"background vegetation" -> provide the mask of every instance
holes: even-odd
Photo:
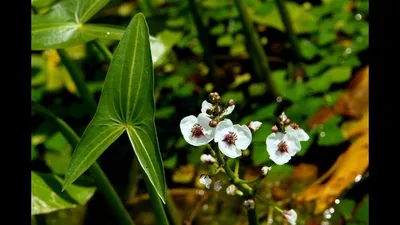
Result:
[[[80,2],[75,0],[32,0],[32,61],[31,89],[32,99],[65,121],[80,137],[93,116],[93,109],[98,102],[110,61],[99,45],[114,52],[125,29],[136,14],[142,11],[148,23],[155,79],[156,129],[169,192],[177,208],[178,224],[247,224],[246,212],[240,199],[226,195],[224,189],[217,193],[206,189],[199,182],[200,174],[209,172],[207,167],[199,161],[204,149],[191,146],[184,141],[179,128],[180,119],[188,115],[197,115],[203,101],[211,91],[218,91],[224,103],[231,98],[235,100],[236,110],[229,116],[234,120],[246,125],[251,119],[263,122],[261,129],[254,134],[252,144],[242,157],[240,174],[247,179],[256,178],[262,166],[273,166],[267,179],[260,184],[259,193],[284,208],[294,208],[299,215],[298,224],[368,224],[368,93],[368,0],[285,0],[204,0],[200,1],[184,0],[107,1],[105,5],[80,16],[82,29],[76,32],[69,28],[77,25],[72,23],[60,25],[57,29],[42,29],[46,24],[65,22],[73,11],[61,10],[51,16],[44,16],[65,2]],[[116,224],[102,196],[97,191],[92,179],[86,173],[65,192],[61,192],[62,183],[70,161],[73,148],[51,119],[32,113],[32,224]],[[98,162],[124,202],[136,224],[156,224],[152,206],[139,165],[127,135],[123,135],[101,155]],[[309,133],[311,140],[302,143],[302,150],[285,165],[275,167],[265,149],[265,139],[277,117],[283,111]],[[259,204],[260,224],[285,224],[281,215],[265,205]],[[80,93],[74,76],[77,72],[82,74],[90,93]],[[85,94],[95,97],[92,104],[85,102]],[[79,6],[82,10],[95,4],[95,0]],[[278,5],[285,5],[286,13]]]

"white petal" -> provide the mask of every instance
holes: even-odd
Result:
[[[257,121],[252,121],[249,123],[249,127],[254,131],[258,130],[262,124],[261,122]]]
[[[223,115],[224,116],[228,115],[232,113],[235,107],[235,105],[233,105],[228,107],[227,107],[224,112]]]
[[[281,115],[282,117],[282,121],[284,121],[288,118],[287,117],[285,113],[283,111]]]
[[[267,137],[266,142],[267,151],[269,154],[270,155],[275,154],[276,151],[277,153],[278,148],[278,144],[280,143],[284,136],[284,134],[280,132],[276,132],[278,133],[272,133]]]
[[[187,140],[185,139],[188,143],[194,146],[200,146],[204,145],[208,143],[212,140],[212,136],[211,138],[204,135],[198,138],[194,137],[191,134],[187,139]]]
[[[202,175],[200,178],[200,183],[201,183],[205,185],[207,189],[210,189],[210,185],[212,182],[211,178],[207,175]]]
[[[198,122],[204,129],[204,133],[207,138],[210,138],[211,141],[214,137],[215,128],[209,126],[209,122],[212,120],[205,115],[207,114],[201,113],[200,113],[197,118]]]
[[[291,159],[291,155],[290,154],[285,152],[286,153],[282,153],[279,151],[275,151],[274,153],[270,154],[270,159],[276,163],[277,165],[281,165],[286,163]]]
[[[188,140],[191,136],[191,130],[193,126],[193,125],[197,123],[197,118],[195,116],[191,115],[186,117],[185,117],[181,120],[180,125],[181,132],[185,140],[185,141],[189,142]]]
[[[294,135],[297,136],[298,140],[301,141],[308,141],[309,139],[309,135],[302,129],[294,130],[296,129],[294,129],[289,125],[285,127],[286,134],[287,133],[289,133]]]
[[[228,119],[224,119],[223,121],[219,122],[216,128],[215,133],[214,141],[217,142],[223,141],[222,140],[226,137],[224,136],[230,132],[234,132],[235,129],[234,129],[232,121]]]
[[[294,136],[290,134],[285,134],[283,140],[288,146],[288,153],[292,156],[293,156],[298,152],[301,150],[301,146],[299,141],[298,141],[297,137]]]
[[[250,144],[252,140],[252,134],[250,130],[247,126],[243,125],[234,125],[235,131],[236,129],[235,133],[237,134],[237,139],[235,142],[236,147],[242,150],[243,150],[247,149]]]
[[[206,111],[207,109],[212,107],[212,104],[208,102],[205,100],[202,102],[202,105],[201,112],[205,114],[206,114]]]
[[[237,148],[234,144],[229,145],[225,142],[223,141],[219,141],[218,144],[219,149],[220,149],[223,154],[230,158],[236,158],[242,155],[242,154],[241,150]]]
[[[292,209],[289,211],[286,210],[282,212],[284,213],[282,213],[283,215],[291,225],[296,225],[297,215],[297,213]]]

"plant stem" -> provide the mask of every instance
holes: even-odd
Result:
[[[98,40],[94,40],[89,43],[93,44],[96,47],[107,61],[111,62],[112,56],[113,56],[110,50],[103,44]]]
[[[95,182],[97,187],[101,191],[109,205],[114,215],[121,225],[134,225],[134,223],[124,206],[115,190],[97,162],[96,162],[88,169]],[[45,117],[49,119],[58,126],[60,131],[67,140],[70,145],[75,148],[80,139],[78,135],[74,132],[72,128],[61,119],[56,116],[49,110],[37,103],[32,101],[32,110]]]
[[[235,159],[235,168],[234,173],[237,177],[239,173],[239,169],[240,161],[238,159]]]
[[[255,197],[263,202],[264,204],[274,207],[274,209],[275,209],[281,213],[283,212],[283,210],[279,208],[279,207],[274,204],[270,203],[270,202],[263,198],[258,194],[255,194]]]
[[[142,172],[146,186],[152,205],[154,214],[156,218],[156,224],[159,225],[169,225],[167,217],[163,207],[163,205],[157,193],[151,183],[148,177],[145,172]]]
[[[97,108],[97,104],[93,97],[92,93],[89,90],[87,84],[86,84],[84,79],[84,75],[80,69],[77,66],[70,58],[67,53],[64,49],[57,49],[57,51],[64,65],[65,65],[71,76],[71,77],[76,85],[79,93],[82,97],[84,102],[88,104],[90,112],[94,115],[94,112],[95,114]]]
[[[256,205],[254,205],[254,209],[248,209],[247,212],[249,225],[258,225],[259,223],[259,222],[256,210]]]
[[[270,70],[268,58],[263,48],[259,39],[259,36],[253,25],[252,21],[251,21],[246,8],[242,0],[235,0],[235,3],[240,15],[243,25],[246,36],[246,39],[250,48],[249,52],[255,53],[250,55],[252,62],[258,62],[259,68],[255,68],[256,73],[258,70],[259,72],[258,76],[260,80],[265,80],[266,84],[268,87],[270,92],[274,97],[278,97],[279,94],[277,92],[276,87],[273,80],[271,70]]]
[[[287,34],[294,53],[297,60],[297,64],[303,61],[303,56],[302,56],[298,41],[293,29],[293,24],[289,16],[287,9],[285,5],[285,0],[276,0],[276,1],[281,18],[286,30],[286,34]]]
[[[203,24],[203,22],[198,10],[196,4],[194,0],[188,0],[189,2],[189,7],[195,23],[198,33],[200,42],[203,48],[203,59],[207,66],[208,66],[211,77],[215,85],[215,88],[217,91],[221,89],[221,86],[219,78],[216,71],[217,67],[215,62],[215,58],[209,41],[210,39],[208,31]]]
[[[178,216],[176,207],[169,192],[167,190],[166,203],[166,213],[167,213],[171,223],[177,225],[182,224],[182,223],[180,220],[182,219]],[[109,49],[103,44],[97,40],[95,40],[91,42],[103,55],[107,61],[111,62],[113,56]],[[136,165],[140,165],[137,162],[137,160],[134,161],[136,161]]]

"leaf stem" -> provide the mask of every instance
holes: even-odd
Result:
[[[77,66],[70,58],[67,53],[64,49],[57,49],[57,51],[61,59],[61,60],[66,67],[70,74],[73,80],[77,87],[78,91],[82,97],[84,102],[88,104],[90,112],[93,114],[95,114],[97,108],[97,104],[84,79],[84,75],[80,69]]]
[[[266,84],[269,88],[269,92],[276,98],[279,95],[276,88],[269,65],[269,61],[267,56],[261,44],[259,36],[255,29],[253,24],[248,13],[245,5],[242,0],[235,0],[235,3],[240,15],[243,25],[244,30],[249,48],[249,52],[253,52],[250,55],[255,71],[258,72],[258,76],[260,80],[265,80]]]
[[[133,225],[135,224],[127,211],[117,193],[110,182],[97,162],[96,162],[88,169],[95,182],[97,187],[101,191],[109,205],[114,215],[121,225]],[[61,119],[55,115],[49,110],[37,103],[32,101],[32,105],[31,106],[33,111],[51,120],[55,124],[57,125],[60,131],[67,140],[71,146],[75,149],[76,146],[80,139],[78,135],[74,132],[72,128]]]
[[[288,37],[294,53],[297,60],[297,64],[303,61],[303,57],[300,48],[299,43],[293,29],[293,24],[290,17],[289,18],[289,14],[285,5],[285,0],[276,0],[276,1],[281,18],[286,30],[286,33]]]
[[[154,214],[156,218],[156,224],[159,225],[169,225],[169,224],[166,213],[165,212],[164,207],[158,195],[150,181],[146,173],[143,170],[143,175],[146,186],[152,205]]]
[[[210,39],[208,31],[204,25],[202,19],[196,6],[196,4],[194,0],[189,0],[189,7],[195,23],[196,25],[197,30],[199,38],[199,40],[203,48],[203,59],[209,69],[211,77],[215,85],[217,91],[222,88],[221,87],[221,86],[219,78],[216,70],[217,68],[214,55],[209,41]]]
[[[264,203],[264,204],[274,207],[274,209],[275,209],[281,213],[284,211],[281,209],[276,205],[272,203],[271,203],[267,200],[262,197],[258,194],[255,194],[255,197]]]

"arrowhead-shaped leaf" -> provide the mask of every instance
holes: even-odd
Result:
[[[126,130],[134,150],[139,162],[161,199],[165,202],[166,189],[165,178],[161,156],[159,149],[157,135],[155,125],[154,80],[149,38],[149,33],[147,24],[143,14],[138,14],[133,18],[119,44],[115,52],[107,75],[104,84],[98,107],[95,115],[85,131],[73,154],[66,176],[65,187],[73,182],[90,167],[103,152]]]
[[[32,16],[32,23],[31,34],[32,36],[31,49],[34,50],[55,49],[66,48],[85,43],[97,39],[120,40],[125,32],[124,27],[110,25],[86,23],[111,0],[66,0],[56,4],[45,14],[35,15]],[[170,49],[167,44],[163,43],[159,38],[150,37],[150,42],[152,51],[153,63],[157,63],[162,56],[166,55]]]

